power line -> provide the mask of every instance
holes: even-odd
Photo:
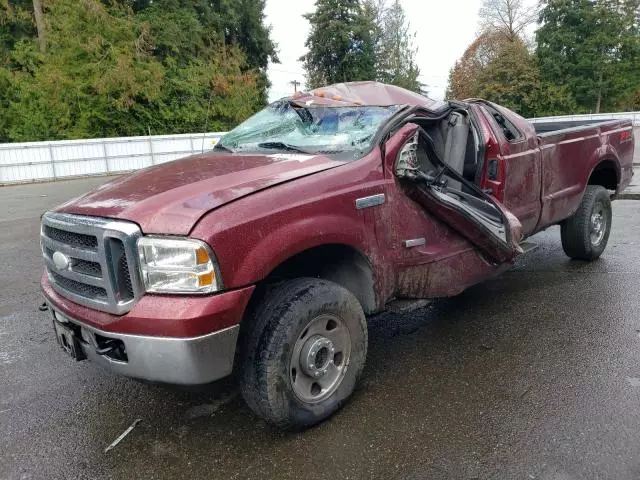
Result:
[[[305,74],[304,72],[298,71],[287,70],[270,67],[270,68],[267,69],[270,71],[281,73],[285,73],[289,74],[300,75],[304,76]]]

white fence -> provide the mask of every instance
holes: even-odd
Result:
[[[0,185],[17,183],[52,180],[72,177],[126,172],[169,161],[213,148],[223,132],[157,136],[112,138],[81,140],[0,144]],[[530,120],[536,122],[584,120],[629,119],[640,129],[640,112],[625,112],[610,114],[575,115],[536,118]],[[636,135],[636,141],[640,143],[640,130]]]
[[[223,134],[222,132],[209,133],[137,137],[130,137],[61,141],[0,144],[0,185],[6,184],[50,180],[72,177],[126,172],[177,159],[195,153],[212,149]]]

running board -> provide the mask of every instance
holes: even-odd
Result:
[[[528,241],[523,241],[520,245],[523,251],[523,253],[528,253],[538,249],[539,245],[536,243]]]

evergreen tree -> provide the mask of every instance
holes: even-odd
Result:
[[[46,40],[44,50],[38,37],[33,0],[0,0],[0,141],[21,141],[57,139],[192,132],[204,129],[223,130],[233,127],[264,105],[266,98],[266,67],[269,59],[275,59],[275,47],[269,38],[269,29],[263,25],[264,0],[108,0],[43,0],[38,3],[42,11],[41,37]]]
[[[377,62],[376,68],[377,72],[376,78],[381,82],[396,85],[420,93],[424,93],[424,86],[419,82],[420,71],[416,63],[417,49],[414,45],[415,33],[412,34],[403,8],[399,0],[393,0],[390,6],[382,11],[379,28],[380,32],[376,50]]]
[[[359,0],[316,0],[314,12],[304,16],[311,24],[310,33],[305,43],[309,50],[302,58],[307,75],[307,87],[311,88],[346,81],[371,80],[376,78],[375,71],[376,60],[375,49],[375,37],[377,30],[374,19]]]
[[[489,100],[511,109],[526,117],[536,115],[535,94],[539,86],[539,72],[534,58],[520,39],[516,37],[511,41],[507,41],[501,44],[494,58],[489,61],[485,68],[480,71],[476,79],[476,86],[473,96]]]
[[[270,29],[265,23],[265,0],[135,0],[133,7],[139,17],[150,22],[153,31],[158,33],[158,37],[166,41],[160,46],[160,54],[168,48],[176,50],[172,53],[173,57],[182,58],[184,52],[188,56],[198,55],[204,45],[213,44],[239,48],[245,58],[242,69],[244,73],[251,71],[256,75],[258,86],[261,90],[259,102],[265,104],[269,85],[266,71],[269,61],[278,62],[276,47],[270,36]]]
[[[483,98],[505,106],[526,117],[565,114],[575,111],[576,105],[570,91],[566,87],[541,81],[536,57],[529,51],[524,42],[518,37],[512,37],[507,30],[485,30],[467,49],[461,58],[450,72],[448,89],[446,94],[447,98]]]
[[[640,0],[543,0],[540,15],[540,26],[536,33],[537,45],[537,55],[539,60],[542,80],[547,83],[566,86],[572,93],[581,112],[612,111],[626,98],[631,98],[640,83],[640,38],[636,17]]]

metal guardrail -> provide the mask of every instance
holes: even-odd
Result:
[[[212,132],[190,134],[60,141],[0,144],[0,185],[51,180],[84,176],[127,172],[170,161],[213,148],[224,132]],[[576,120],[630,119],[640,129],[640,112],[623,112],[617,113],[557,116],[528,119],[533,122],[558,122]],[[640,131],[635,140],[640,141]]]

